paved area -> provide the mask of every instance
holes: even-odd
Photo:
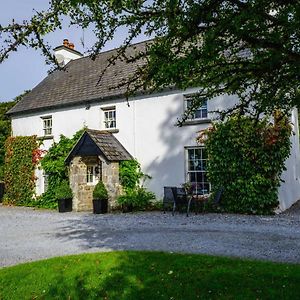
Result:
[[[176,252],[203,253],[284,262],[300,263],[300,214],[292,211],[278,216],[248,216],[217,214],[203,214],[187,217],[183,214],[178,214],[173,217],[170,213],[164,214],[160,212],[96,215],[89,213],[59,213],[51,211],[17,207],[5,207],[0,205],[0,267],[57,256],[87,252],[119,250],[158,250]]]

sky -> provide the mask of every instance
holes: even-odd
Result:
[[[19,50],[11,54],[9,58],[0,65],[0,102],[9,101],[13,99],[24,91],[35,87],[41,80],[45,78],[50,67],[45,63],[45,59],[42,55],[40,50],[28,49],[24,47]],[[4,26],[9,23],[13,19],[20,22],[25,19],[29,19],[34,14],[34,10],[39,11],[47,9],[48,5],[48,0],[1,0],[0,20],[0,24]],[[62,44],[63,39],[66,38],[75,44],[75,49],[83,53],[87,51],[88,47],[92,45],[95,40],[92,31],[83,30],[75,26],[70,27],[66,26],[62,30],[58,30],[48,35],[46,39],[53,48]],[[102,50],[106,50],[118,47],[122,41],[122,35],[124,39],[124,33],[119,32],[118,36]],[[84,50],[81,41],[84,36],[85,48]]]

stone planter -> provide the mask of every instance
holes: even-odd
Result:
[[[108,212],[108,199],[93,199],[93,213],[96,214],[104,214]]]
[[[70,198],[66,199],[58,199],[58,210],[60,213],[65,212],[71,212],[72,210],[72,199]]]

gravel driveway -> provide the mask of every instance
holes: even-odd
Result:
[[[152,212],[142,213],[95,215],[88,213],[59,213],[51,211],[17,207],[5,207],[0,204],[0,267],[56,256],[86,252],[117,250],[157,250],[178,252],[201,253],[286,262],[300,263],[300,215],[291,213],[268,217],[248,216],[217,214],[203,214],[187,217],[183,214],[178,214],[173,217],[170,213]]]

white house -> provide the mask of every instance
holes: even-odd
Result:
[[[197,132],[208,127],[213,117],[209,111],[228,107],[236,103],[236,98],[227,96],[221,96],[211,101],[197,110],[194,116],[181,127],[175,126],[177,119],[181,117],[190,100],[189,95],[197,91],[195,89],[181,90],[170,90],[149,95],[140,94],[126,101],[124,96],[125,88],[115,88],[116,84],[133,72],[137,65],[118,61],[108,69],[100,83],[98,83],[101,72],[106,65],[108,59],[116,50],[107,51],[98,55],[94,61],[88,57],[84,57],[66,42],[55,49],[56,55],[61,64],[66,64],[65,71],[56,71],[48,76],[27,95],[13,108],[9,111],[12,121],[12,131],[14,136],[23,136],[36,135],[44,139],[43,149],[48,149],[54,141],[58,141],[61,134],[70,137],[85,126],[90,129],[97,130],[103,130],[111,132],[129,154],[140,162],[144,172],[153,177],[146,185],[156,194],[158,198],[163,198],[163,186],[178,186],[184,182],[191,181],[196,182],[201,192],[209,192],[209,183],[207,179],[205,168],[206,155],[204,148],[196,143]],[[282,176],[283,182],[279,191],[280,210],[285,210],[300,198],[300,159],[297,109],[292,112],[292,121],[294,133],[291,137],[292,145],[291,154],[286,163],[287,170]],[[38,170],[37,194],[43,193],[45,188],[44,173]],[[95,182],[96,172],[94,166],[87,166],[87,181]],[[136,43],[136,48],[143,45]],[[127,51],[134,51],[132,47]]]

